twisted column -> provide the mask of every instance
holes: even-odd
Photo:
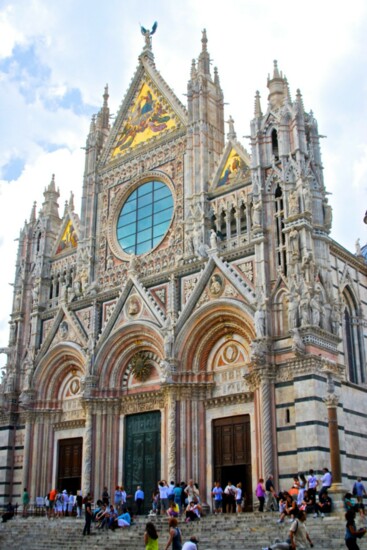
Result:
[[[263,476],[267,476],[273,473],[274,460],[273,453],[272,428],[272,410],[271,387],[269,379],[262,379],[260,387],[261,403],[262,451],[262,458]]]
[[[166,403],[167,425],[167,474],[169,480],[176,480],[176,401],[171,390],[166,395]]]
[[[93,425],[91,410],[89,406],[86,406],[85,409],[86,413],[85,424],[85,428],[83,442],[83,464],[82,487],[82,491],[83,495],[87,495],[91,490],[91,481],[92,459],[92,447]]]

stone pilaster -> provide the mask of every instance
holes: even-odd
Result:
[[[93,426],[93,420],[92,413],[90,405],[86,404],[85,407],[85,429],[83,441],[83,458],[82,481],[82,489],[83,495],[88,494],[91,490],[91,480],[92,458],[92,448]]]
[[[23,455],[23,463],[22,482],[23,488],[28,488],[29,484],[29,478],[31,463],[31,439],[33,431],[33,418],[31,415],[27,415],[26,419],[25,430],[24,446]]]
[[[176,480],[176,411],[176,400],[174,396],[173,388],[167,389],[165,399],[166,403],[167,425],[167,478],[170,480]]]

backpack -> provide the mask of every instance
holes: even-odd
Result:
[[[357,491],[356,484],[353,485],[352,493],[355,497],[357,495]]]

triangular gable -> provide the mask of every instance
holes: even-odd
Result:
[[[120,160],[125,158],[130,153],[135,153],[143,149],[147,144],[156,143],[177,131],[187,124],[187,114],[185,108],[165,82],[153,64],[147,58],[140,58],[140,64],[117,116],[101,158],[101,164]]]
[[[79,237],[79,220],[76,214],[72,211],[68,211],[65,216],[60,227],[55,243],[53,250],[53,256],[57,256],[61,254],[67,254],[76,251],[78,243]]]
[[[114,330],[124,324],[133,321],[149,321],[159,326],[160,328],[164,326],[166,321],[164,313],[158,306],[154,299],[142,285],[135,276],[130,276],[111,313],[102,328],[101,336],[99,337],[96,348],[96,354]]]
[[[222,158],[216,171],[213,180],[211,191],[229,187],[250,180],[250,167],[251,159],[247,152],[237,141],[230,139],[225,147]]]
[[[73,312],[69,311],[62,305],[61,305],[52,325],[48,327],[47,334],[46,334],[36,358],[37,363],[42,359],[49,350],[57,344],[65,342],[72,342],[77,344],[82,348],[86,346],[88,340],[85,332],[80,325],[79,321]]]
[[[202,305],[210,300],[218,298],[236,298],[249,305],[249,311],[255,308],[256,300],[256,295],[254,291],[238,273],[227,263],[222,260],[216,255],[212,255],[207,264],[184,306],[178,318],[176,326],[177,334],[179,333],[194,310],[200,308]]]

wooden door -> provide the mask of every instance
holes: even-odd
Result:
[[[238,416],[217,419],[213,421],[213,459],[215,480],[219,480],[224,488],[229,480],[235,485],[241,481],[244,493],[246,496],[246,509],[252,508],[252,488],[251,465],[250,415],[240,415]]]
[[[58,445],[58,466],[57,487],[61,490],[66,489],[69,493],[70,491],[75,495],[77,491],[81,489],[82,454],[83,438],[73,438],[71,439],[67,439],[59,440]]]

